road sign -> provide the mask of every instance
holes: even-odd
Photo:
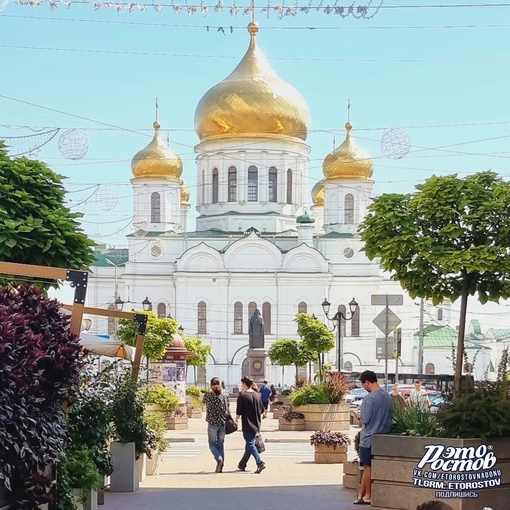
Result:
[[[403,295],[371,295],[371,305],[387,305],[398,306],[403,305]]]
[[[381,330],[383,334],[388,335],[392,332],[394,328],[398,326],[401,322],[400,317],[396,316],[394,312],[388,308],[382,311],[372,322]]]
[[[386,338],[376,338],[376,359],[385,359],[386,342]],[[388,339],[387,359],[392,359],[393,351],[393,343],[392,339]]]

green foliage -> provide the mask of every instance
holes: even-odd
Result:
[[[507,253],[510,242],[510,183],[504,181],[495,173],[487,171],[474,174],[461,179],[454,175],[440,177],[434,176],[416,187],[419,192],[412,194],[384,194],[373,201],[369,209],[369,213],[359,228],[367,256],[371,259],[379,258],[381,266],[386,270],[392,272],[393,276],[411,296],[431,299],[435,305],[447,298],[453,301],[462,296],[462,306],[466,309],[468,297],[477,293],[481,303],[510,297],[510,258]],[[462,312],[459,323],[458,359],[456,374],[456,391],[460,386],[461,371],[466,314]]]
[[[354,438],[354,446],[355,450],[359,456],[360,448],[360,441],[361,431],[359,430],[356,434]]]
[[[165,452],[168,447],[168,442],[165,438],[166,426],[166,421],[165,414],[161,412],[155,411],[146,411],[144,414],[144,420],[147,424],[149,428],[153,433],[155,438],[155,448],[157,452],[161,453]]]
[[[189,395],[197,398],[201,397],[202,393],[201,389],[199,387],[195,386],[188,386],[186,389],[186,395]]]
[[[187,350],[193,353],[186,361],[188,366],[201,367],[205,366],[207,363],[207,359],[211,352],[211,346],[204,344],[200,337],[187,337],[183,339]]]
[[[311,445],[328,445],[333,446],[335,450],[338,447],[348,446],[351,442],[351,439],[345,434],[341,432],[335,432],[320,430],[314,433],[310,438]]]
[[[327,376],[324,382],[311,385],[306,385],[295,390],[291,395],[292,404],[294,407],[311,404],[337,404],[343,402],[343,397],[348,391],[348,385],[343,374],[337,373],[332,373]]]
[[[188,404],[188,408],[192,409],[201,410],[202,410],[203,405],[201,401],[198,399],[194,398],[190,404]]]
[[[268,352],[269,357],[272,363],[284,366],[294,365],[296,369],[296,377],[298,373],[298,367],[306,366],[307,363],[312,360],[313,354],[307,350],[303,342],[290,339],[280,339],[272,344]]]
[[[0,141],[0,261],[84,270],[88,270],[94,259],[92,248],[94,243],[84,234],[77,220],[83,216],[81,213],[73,213],[65,205],[65,190],[62,184],[63,177],[50,170],[44,163],[23,157],[12,160],[8,157],[4,142]],[[51,285],[57,287],[57,280],[50,284],[46,281],[39,286],[46,288]],[[11,283],[16,282],[16,277],[8,275],[3,279]]]
[[[408,403],[405,405],[398,405],[394,406],[393,417],[392,433],[401,435],[430,437],[439,437],[440,429],[434,413],[424,412],[420,406]]]
[[[146,311],[137,311],[136,313],[148,315],[148,320],[143,351],[143,355],[148,357],[152,361],[156,361],[162,358],[168,345],[173,341],[173,336],[177,331],[177,324],[175,320],[171,318],[158,318],[154,312]],[[117,331],[117,336],[126,344],[130,346],[136,346],[136,339],[138,331],[138,327],[134,320],[120,319]]]
[[[328,329],[325,324],[313,317],[305,313],[298,313],[296,316],[296,321],[298,325],[298,334],[302,339],[303,344],[302,348],[304,352],[309,353],[309,360],[319,362],[319,373],[323,375],[322,364],[322,353],[326,353],[334,348],[335,342],[333,332]]]
[[[171,411],[177,408],[179,403],[179,399],[175,393],[171,389],[161,386],[155,386],[149,388],[146,393],[145,398],[145,402],[160,405],[165,411]]]
[[[94,461],[94,452],[86,448],[81,449],[74,449],[67,453],[63,462],[63,470],[70,486],[75,489],[81,489],[78,502],[83,504],[87,498],[87,493],[91,490],[98,490],[101,488],[102,478]]]

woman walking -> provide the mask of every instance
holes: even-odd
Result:
[[[213,377],[210,383],[210,391],[204,395],[203,402],[206,406],[206,420],[208,424],[208,437],[209,447],[217,463],[215,473],[221,473],[225,462],[224,446],[225,432],[225,426],[227,415],[229,415],[229,402],[228,398],[224,393],[219,378]]]

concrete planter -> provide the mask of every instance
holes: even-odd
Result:
[[[359,460],[355,460],[353,461],[348,461],[344,462],[343,467],[343,487],[346,489],[351,489],[358,490],[361,480],[363,472],[363,468],[359,466]]]
[[[305,419],[296,419],[289,421],[280,416],[279,421],[279,431],[305,431]]]
[[[97,491],[93,490],[87,491],[87,498],[85,502],[86,503],[82,503],[82,489],[73,489],[73,494],[75,502],[76,508],[78,510],[97,510],[98,502],[98,498]]]
[[[314,458],[315,463],[324,464],[339,464],[343,463],[347,461],[347,446],[338,446],[335,448],[331,445],[315,445],[315,449]]]
[[[169,430],[184,430],[188,429],[188,417],[184,416],[185,417],[171,417],[167,416],[166,419],[166,429]]]
[[[310,404],[293,408],[293,411],[305,414],[305,430],[309,431],[322,430],[334,431],[349,430],[350,426],[350,409],[348,403],[341,403],[337,404]]]
[[[135,459],[135,443],[130,443],[111,442],[110,451],[112,456],[113,470],[110,479],[110,492],[135,492],[139,487],[139,471],[138,460]]]
[[[139,476],[139,482],[143,482],[145,479],[147,475],[147,456],[145,453],[140,456],[138,460]]]
[[[147,476],[155,476],[159,474],[160,463],[161,459],[161,454],[157,451],[153,450],[151,458],[147,458],[147,467],[146,465]]]
[[[201,418],[202,416],[202,410],[198,409],[188,409],[187,412],[187,417],[190,418]]]
[[[479,510],[485,507],[496,509],[507,508],[510,497],[510,438],[501,438],[484,440],[478,439],[461,439],[429,438],[406,436],[376,435],[373,439],[372,452],[373,456],[372,469],[372,505],[382,509],[407,510],[427,501],[441,498],[435,492],[476,493],[479,497],[457,497],[444,499],[453,510]],[[498,461],[488,469],[472,470],[431,470],[430,464],[422,468],[420,473],[415,473],[418,464],[427,450],[423,449],[428,445],[441,445],[459,448],[472,448],[476,450],[480,445],[493,446],[492,452]],[[499,483],[489,488],[450,486],[448,484],[485,483],[493,484],[499,478]],[[501,471],[501,477],[477,479],[477,473]],[[449,480],[463,475],[465,479]],[[476,477],[467,480],[472,474]],[[431,482],[437,486],[431,488]],[[449,478],[444,480],[439,478]]]

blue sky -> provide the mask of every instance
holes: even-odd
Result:
[[[96,11],[91,4],[77,4],[52,10],[45,3],[36,8],[0,1],[0,61],[3,67],[0,83],[0,138],[28,135],[42,128],[61,128],[59,135],[42,148],[37,157],[66,177],[72,209],[85,212],[83,227],[96,241],[114,245],[124,244],[123,236],[131,232],[130,159],[151,140],[155,97],[159,98],[159,117],[164,135],[169,131],[172,148],[183,157],[185,178],[195,199],[195,169],[193,146],[198,142],[193,125],[195,108],[204,93],[230,73],[248,48],[247,16],[211,12],[208,16],[176,14],[171,9],[123,12],[105,8]],[[309,175],[309,189],[322,177],[321,162],[332,148],[335,133],[338,145],[343,139],[348,97],[351,101],[351,117],[357,142],[374,156],[376,192],[407,192],[432,174],[458,173],[464,175],[489,168],[509,179],[510,106],[508,102],[510,59],[508,41],[510,7],[484,7],[426,8],[434,4],[452,5],[458,2],[421,0],[412,8],[388,8],[399,3],[389,2],[370,20],[341,19],[336,16],[313,12],[283,19],[258,17],[260,28],[258,43],[276,72],[300,91],[309,105],[312,121],[308,142],[312,146]],[[398,161],[384,158],[379,141],[387,128],[402,128],[409,134],[413,146],[409,155]],[[84,130],[90,145],[86,158],[76,161],[65,159],[58,150],[58,136],[71,127]],[[98,184],[113,184],[118,199],[115,207],[107,212],[97,207]],[[76,116],[38,108],[34,104]]]

